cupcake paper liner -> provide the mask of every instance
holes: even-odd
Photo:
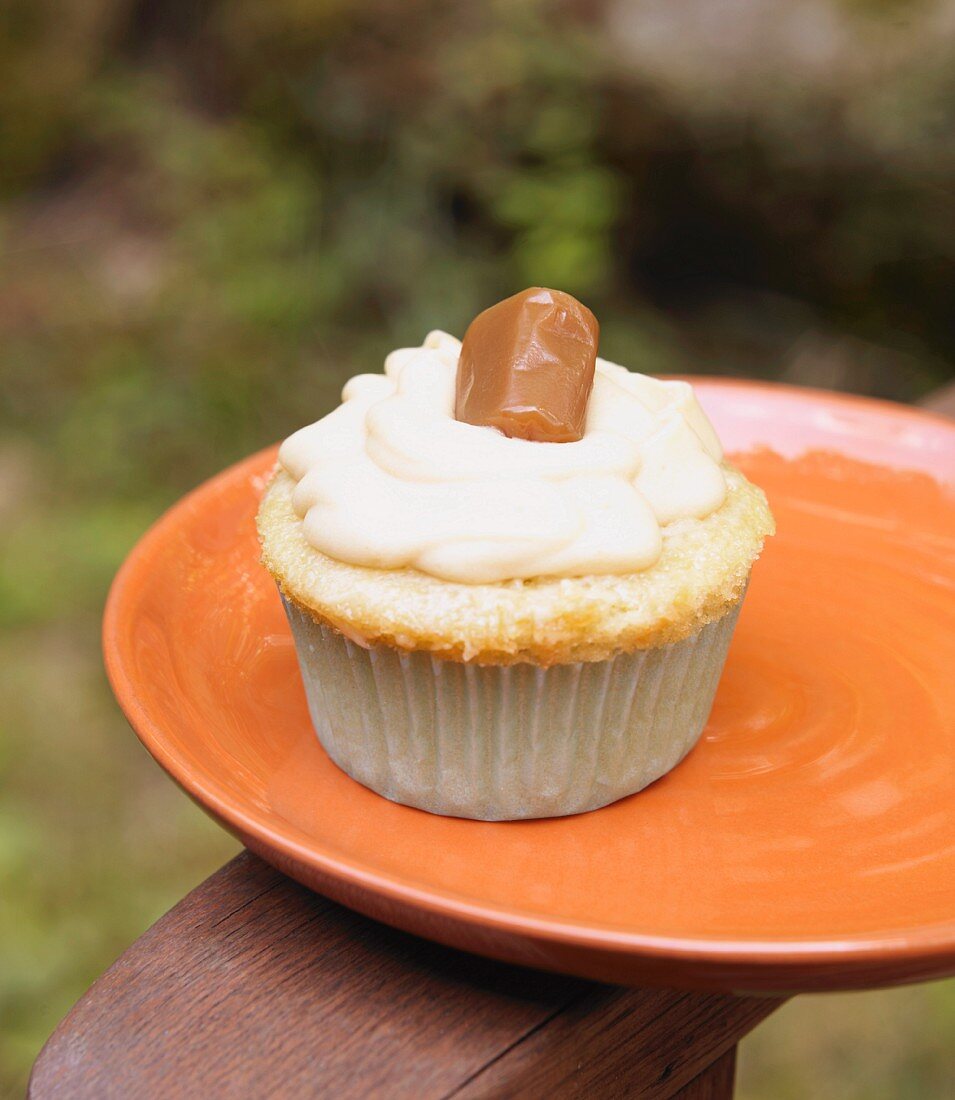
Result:
[[[569,815],[596,809],[640,790],[676,766],[698,741],[709,714],[740,606],[679,643],[616,656],[610,660],[540,667],[530,664],[484,666],[448,661],[424,652],[408,652],[385,646],[364,649],[285,599],[314,728],[329,757],[350,776],[387,799],[439,814],[486,820],[509,820]]]

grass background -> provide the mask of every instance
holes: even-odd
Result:
[[[199,6],[170,0],[9,0],[0,18],[0,531],[0,1095],[19,1096],[38,1047],[75,998],[131,940],[236,849],[147,759],[112,703],[100,665],[98,634],[103,597],[119,561],[151,520],[190,486],[332,407],[343,380],[436,326],[460,333],[477,309],[527,284],[555,284],[583,297],[602,319],[602,353],[635,369],[761,376],[911,400],[951,377],[955,345],[955,7],[947,0],[756,0],[732,6],[685,0],[604,3],[240,0]],[[947,1097],[955,1079],[955,985],[942,983],[886,993],[797,999],[744,1043],[739,1094],[745,1099]]]

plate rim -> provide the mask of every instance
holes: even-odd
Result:
[[[137,577],[147,572],[150,559],[166,545],[167,537],[206,497],[214,496],[224,483],[253,475],[274,460],[279,446],[274,444],[233,463],[177,500],[140,536],[117,571],[108,593],[103,614],[102,643],[105,669],[113,693],[134,732],[153,758],[189,796],[233,832],[252,837],[265,849],[309,867],[345,886],[463,925],[565,947],[685,965],[737,966],[762,971],[782,970],[795,964],[808,970],[896,962],[955,960],[955,919],[881,933],[851,933],[824,939],[676,936],[642,933],[565,918],[540,916],[435,890],[336,854],[325,845],[297,840],[295,826],[280,831],[258,819],[242,800],[233,798],[220,782],[197,773],[170,748],[167,736],[143,703],[125,657],[121,639],[135,600],[129,597]],[[932,425],[955,437],[955,422],[942,415],[892,401],[782,383],[702,375],[679,375],[704,391],[712,388],[770,392],[813,404],[846,406]]]

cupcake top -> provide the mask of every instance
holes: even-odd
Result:
[[[264,561],[287,599],[358,643],[428,651],[446,659],[491,664],[597,662],[619,653],[669,644],[689,636],[737,605],[773,520],[763,493],[723,458],[719,441],[686,382],[654,380],[597,358],[597,324],[585,307],[558,292],[534,288],[478,315],[462,341],[433,331],[421,347],[393,351],[382,374],[357,375],[345,387],[341,407],[286,439],[257,517]]]
[[[288,438],[280,449],[279,463],[295,483],[291,501],[309,545],[336,561],[376,569],[413,569],[448,582],[482,584],[537,577],[573,577],[640,572],[660,560],[665,529],[683,520],[704,518],[721,507],[728,491],[719,441],[687,382],[657,380],[591,356],[592,388],[580,399],[573,392],[586,365],[558,391],[528,406],[516,389],[533,384],[532,371],[502,378],[501,357],[497,358],[498,375],[484,381],[483,401],[475,401],[474,369],[469,394],[456,393],[460,363],[472,349],[471,328],[463,343],[444,332],[431,332],[420,347],[396,350],[386,358],[384,374],[362,374],[347,382],[339,408]],[[583,420],[581,438],[566,442],[542,442],[547,433],[569,432],[575,404]],[[482,405],[483,423],[466,422],[455,415],[470,394],[471,406]],[[517,438],[503,433],[514,425],[537,438]],[[579,332],[571,349],[584,361]],[[509,386],[512,399],[500,399]]]

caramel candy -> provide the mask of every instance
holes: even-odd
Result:
[[[543,442],[572,442],[582,439],[588,402],[593,383],[600,325],[590,310],[567,293],[534,287],[506,299],[479,314],[468,327],[462,345],[456,383],[455,419],[471,424],[495,427],[508,436]]]

